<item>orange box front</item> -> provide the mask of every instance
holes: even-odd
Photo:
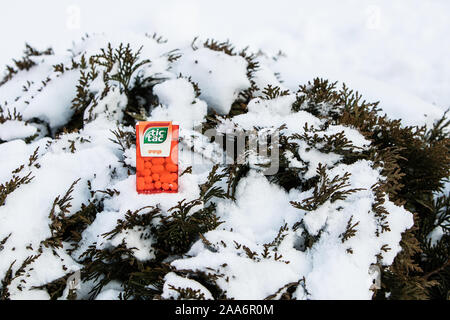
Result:
[[[136,126],[136,189],[139,194],[166,193],[174,193],[178,192],[178,148],[179,126],[167,121],[146,121],[144,122],[138,122]],[[171,134],[170,143],[170,153],[167,157],[159,156],[161,150],[146,150],[147,154],[142,155],[141,150],[141,142],[159,144],[148,140],[156,136],[150,136],[149,132],[156,130],[164,131],[168,139]]]

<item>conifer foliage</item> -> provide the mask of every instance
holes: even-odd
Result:
[[[402,249],[391,267],[383,269],[382,288],[374,297],[381,299],[385,297],[384,293],[390,293],[390,299],[415,299],[434,298],[447,299],[449,294],[448,279],[449,266],[448,235],[444,235],[437,243],[431,245],[430,232],[448,223],[448,195],[442,194],[444,184],[448,179],[450,172],[449,152],[450,142],[448,127],[450,123],[445,114],[431,129],[424,127],[402,127],[400,120],[392,120],[378,114],[377,103],[368,103],[362,99],[360,94],[349,89],[344,85],[340,90],[336,90],[337,83],[330,83],[326,80],[316,78],[306,86],[300,86],[296,101],[292,106],[295,111],[306,110],[318,116],[326,118],[331,123],[349,125],[357,129],[372,142],[371,159],[384,162],[385,185],[376,187],[377,193],[387,193],[391,199],[402,204],[415,215],[415,226],[404,234],[401,243]],[[377,212],[386,211],[377,204]],[[377,196],[380,205],[382,200]]]
[[[449,265],[450,197],[443,192],[450,173],[450,122],[445,116],[432,127],[407,126],[380,113],[379,104],[364,101],[361,95],[344,85],[318,78],[299,86],[297,93],[267,81],[259,71],[264,58],[245,49],[237,51],[231,43],[208,39],[202,43],[195,39],[188,49],[171,48],[167,41],[155,35],[142,37],[140,44],[112,42],[86,35],[71,51],[73,56],[54,65],[53,50],[38,51],[27,44],[24,57],[8,67],[0,88],[13,79],[27,79],[29,69],[44,66],[40,80],[25,81],[22,94],[0,105],[0,127],[16,123],[18,134],[0,143],[5,152],[24,155],[13,166],[5,160],[0,172],[0,254],[0,300],[35,297],[53,299],[225,299],[240,298],[263,299],[311,299],[332,297],[340,283],[324,276],[342,268],[373,264],[381,269],[381,288],[362,288],[358,297],[378,299],[448,299],[450,294]],[[167,196],[137,196],[135,192],[135,122],[141,120],[160,120],[152,117],[166,117],[186,124],[180,131],[180,193]],[[206,107],[212,96],[220,96],[222,82],[198,66],[198,61],[182,61],[184,51],[196,52],[200,46],[228,63],[247,66],[241,72],[248,86],[234,95],[228,114]],[[204,136],[205,129],[216,129],[221,138],[231,130],[236,133],[280,134],[265,157],[249,152],[240,156],[244,161],[220,165],[214,153],[221,157],[239,144],[235,135],[223,144]],[[40,110],[39,97],[55,95],[55,84],[67,84],[72,99],[63,102],[53,102],[56,109]],[[68,280],[79,272],[81,289],[71,287]],[[193,75],[175,72],[181,63],[188,63]],[[370,278],[368,270],[360,268],[354,276],[365,281]],[[264,169],[275,163],[278,167],[276,174],[264,176]],[[94,52],[86,49],[102,40],[105,45]],[[200,119],[203,133],[188,127]],[[195,156],[205,160],[201,167],[189,161]],[[200,85],[202,72],[210,85]],[[22,223],[29,218],[31,227]],[[366,248],[370,254],[361,255]]]

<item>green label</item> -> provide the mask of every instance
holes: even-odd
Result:
[[[168,132],[168,127],[158,127],[154,128],[150,128],[145,131],[144,136],[144,144],[160,144],[165,142],[167,138]]]

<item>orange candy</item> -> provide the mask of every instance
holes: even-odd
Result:
[[[178,188],[178,184],[174,182],[173,182],[169,184],[171,190],[177,190]]]
[[[138,171],[137,184],[137,188],[139,191],[148,190],[169,190],[176,191],[178,188],[177,180],[178,178],[178,166],[173,163],[169,156],[166,158],[153,158],[150,160],[143,160],[142,158],[137,160],[137,166],[145,169]]]
[[[153,180],[152,176],[148,175],[144,177],[145,181],[145,183],[148,183],[146,184],[153,182]]]
[[[162,181],[160,182],[167,183],[172,182],[173,180],[172,176],[168,172],[164,172],[161,176],[160,180]]]
[[[152,170],[153,173],[160,173],[164,171],[164,167],[162,165],[158,164],[159,165],[153,165]]]
[[[139,194],[140,193],[178,192],[178,141],[179,133],[178,125],[173,125],[169,122],[162,121],[153,123],[139,122],[136,127],[136,188]],[[149,150],[147,155],[142,155],[140,149],[141,143],[140,139],[142,139],[148,127],[160,125],[163,127],[168,126],[169,130],[172,130],[172,137],[170,155],[167,157],[160,157],[151,155]],[[169,129],[171,125],[173,129]]]
[[[152,158],[152,164],[155,165],[160,165],[164,164],[165,161],[164,158],[158,157],[154,158]]]
[[[168,183],[164,183],[163,182],[162,187],[164,190],[169,190],[170,187]]]
[[[140,190],[144,190],[145,188],[145,182],[144,178],[140,177],[138,177],[137,180],[137,189]]]
[[[165,163],[168,164],[177,164],[175,163],[174,162],[172,158],[172,156],[168,156],[170,157],[165,158]]]
[[[178,170],[178,166],[175,165],[171,163],[167,163],[169,164],[166,164],[166,167],[167,171],[172,172],[177,172]]]
[[[136,168],[138,172],[143,170],[144,168],[144,159],[140,158],[137,158],[136,163]]]
[[[153,164],[149,161],[146,161],[145,164],[145,169],[151,169],[152,165]]]

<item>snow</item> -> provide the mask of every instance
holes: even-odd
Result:
[[[291,94],[286,96],[279,97],[269,102],[265,100],[258,98],[254,99],[248,106],[248,112],[253,114],[264,113],[270,113],[282,116],[288,116],[291,112],[291,108],[292,104],[296,99],[295,95]]]
[[[116,246],[124,241],[139,262],[148,262],[155,258],[155,239],[138,228],[123,230],[112,238],[105,237],[128,212],[147,206],[157,206],[165,217],[180,200],[196,200],[200,194],[199,185],[204,182],[214,163],[219,163],[225,158],[221,147],[193,128],[210,113],[226,115],[241,92],[250,86],[245,58],[203,48],[202,43],[210,35],[222,37],[231,34],[238,45],[249,43],[252,48],[264,50],[257,57],[260,64],[254,79],[259,89],[248,105],[248,112],[231,118],[221,118],[217,130],[222,133],[259,128],[269,134],[284,125],[283,135],[305,134],[304,126],[322,128],[324,121],[305,111],[292,112],[297,86],[319,76],[341,81],[358,90],[370,101],[381,100],[380,107],[392,118],[400,117],[405,125],[430,124],[441,115],[450,98],[445,88],[450,82],[444,71],[448,62],[441,53],[450,47],[442,42],[428,64],[428,53],[416,49],[425,44],[432,44],[449,24],[440,9],[447,8],[447,3],[420,4],[422,10],[437,16],[435,32],[427,19],[422,29],[408,29],[410,22],[393,18],[400,9],[396,5],[381,1],[382,22],[377,31],[365,27],[364,17],[347,12],[350,7],[363,13],[367,6],[347,0],[341,5],[326,1],[335,14],[329,17],[312,2],[249,5],[239,2],[239,11],[207,3],[169,5],[153,3],[154,10],[133,11],[135,33],[126,28],[120,32],[94,34],[73,44],[68,52],[62,42],[55,41],[56,55],[37,58],[39,63],[27,72],[21,72],[0,88],[0,101],[4,110],[21,112],[24,121],[8,120],[0,125],[1,185],[12,179],[12,170],[24,165],[19,177],[29,174],[34,178],[7,196],[4,204],[0,205],[0,241],[11,234],[0,251],[0,279],[13,261],[13,273],[27,257],[43,252],[9,288],[12,299],[50,299],[46,290],[31,289],[83,268],[79,257],[93,244],[98,250]],[[373,276],[369,268],[382,255],[381,264],[389,266],[400,251],[401,234],[413,225],[412,214],[386,197],[384,206],[391,213],[385,218],[392,230],[376,236],[379,226],[372,207],[375,199],[371,186],[384,179],[370,161],[360,160],[350,165],[342,164],[342,155],[321,152],[300,139],[295,139],[302,161],[298,161],[290,150],[285,154],[292,167],[306,169],[299,176],[303,181],[317,176],[316,168],[322,163],[329,177],[350,173],[348,189],[362,188],[343,200],[326,201],[310,212],[295,208],[290,202],[308,199],[314,191],[297,189],[284,190],[254,165],[237,186],[235,199],[216,199],[216,214],[223,223],[216,229],[203,234],[209,245],[199,238],[186,253],[167,259],[173,270],[164,276],[163,299],[179,298],[179,294],[170,287],[198,290],[209,300],[213,294],[198,281],[180,275],[181,270],[207,271],[220,275],[216,283],[231,299],[263,299],[292,283],[299,283],[293,298],[304,299],[370,299]],[[62,62],[66,65],[97,53],[110,42],[115,48],[122,41],[128,41],[135,53],[142,46],[140,58],[151,60],[133,74],[158,79],[152,90],[159,104],[150,108],[147,120],[171,120],[180,123],[179,173],[192,166],[192,172],[179,178],[179,193],[140,195],[135,192],[136,176],[125,166],[136,166],[134,145],[123,150],[109,140],[114,138],[111,129],[134,133],[134,127],[123,125],[124,110],[130,102],[116,81],[110,81],[110,91],[104,96],[103,68],[99,68],[99,77],[87,84],[87,89],[98,100],[86,108],[83,128],[78,132],[54,134],[71,119],[74,111],[71,107],[79,77],[79,70],[70,70],[60,74],[53,71],[53,65]],[[67,242],[54,251],[41,244],[52,235],[49,215],[56,197],[62,197],[72,183],[79,179],[73,190],[68,216],[76,213],[83,204],[102,199],[102,205],[94,220],[82,233],[78,249],[69,255]],[[370,144],[356,129],[331,124],[318,135],[331,135],[341,132],[356,147],[366,151]],[[117,299],[123,290],[122,282],[111,281],[95,299]],[[174,39],[162,44],[141,33],[149,25],[156,26]],[[290,90],[290,94],[268,100],[263,98],[262,89],[268,84]],[[355,236],[341,241],[349,220],[357,224]],[[86,298],[95,281],[81,283],[78,298]],[[37,165],[28,165],[28,157],[39,147]],[[319,238],[309,248],[305,242],[305,233]],[[93,14],[86,9],[83,20],[91,27]],[[118,191],[112,196],[104,197],[97,192],[106,189]],[[416,9],[405,9],[404,14],[418,20]],[[435,229],[430,236],[434,243],[441,236],[442,230]],[[190,44],[197,30],[201,35],[194,50]],[[174,16],[183,17],[176,27],[168,23]],[[175,62],[168,59],[174,49],[181,55]],[[22,140],[38,132],[39,136],[28,144]],[[199,84],[200,94],[197,98],[192,82]],[[130,21],[128,17],[120,20],[116,28]],[[44,132],[42,122],[49,125],[50,133]],[[112,17],[118,8],[107,8]],[[41,80],[51,79],[42,89]],[[61,215],[61,208],[56,206],[55,215]],[[25,93],[21,87],[28,82],[28,89]],[[68,292],[67,287],[61,299],[66,299]],[[391,248],[388,252],[381,251],[383,246]],[[76,32],[64,36],[75,38]],[[223,16],[211,14],[219,10]],[[280,48],[287,53],[277,55]]]
[[[200,98],[207,102],[209,107],[221,114],[227,114],[231,108],[232,103],[236,100],[240,91],[244,90],[250,87],[250,83],[246,75],[247,71],[247,62],[243,57],[237,56],[230,56],[224,53],[211,50],[207,48],[199,48],[196,50],[187,50],[175,65],[173,70],[177,74],[187,75],[191,76],[193,81],[198,83],[201,89],[201,93]]]
[[[327,166],[330,166],[339,161],[342,157],[338,155],[331,152],[326,155],[314,149],[309,148],[306,143],[302,142],[300,145],[300,151],[302,155],[302,159],[309,164],[308,170],[304,176],[305,179],[309,179],[317,175],[316,170],[317,166],[321,163]]]
[[[123,292],[123,291],[119,282],[117,281],[112,281],[106,285],[95,299],[96,300],[119,300],[119,294]]]
[[[5,165],[2,169],[2,182],[7,180],[7,173],[19,166],[18,159],[24,159],[24,156],[31,155],[38,145],[40,151],[38,160],[39,168],[25,166],[19,176],[24,176],[30,171],[33,178],[30,183],[20,186],[17,191],[8,195],[4,206],[0,206],[0,235],[3,239],[6,235],[11,234],[2,251],[2,262],[0,266],[0,274],[4,273],[13,260],[17,260],[13,270],[17,269],[25,258],[36,253],[40,246],[40,242],[51,236],[49,214],[54,199],[58,196],[64,196],[61,191],[67,191],[69,186],[77,179],[81,179],[75,186],[73,191],[70,212],[72,214],[79,210],[82,203],[86,203],[90,198],[86,180],[92,181],[92,185],[95,189],[102,190],[110,183],[110,167],[118,166],[118,160],[114,148],[110,146],[110,127],[102,128],[100,119],[95,126],[87,126],[81,134],[66,134],[58,140],[53,140],[45,138],[29,145],[20,140],[14,140],[0,145],[1,149],[6,149],[4,158]],[[44,253],[36,260],[31,281],[27,281],[27,287],[37,286],[59,278],[69,271],[62,271],[63,263],[60,257],[65,257],[67,261],[63,264],[78,265],[75,261],[62,250],[57,250],[60,258],[56,258],[48,249],[44,249]],[[27,291],[16,291],[11,293],[13,297],[33,298],[35,293],[31,291],[31,296],[27,297]],[[75,142],[76,153],[69,152],[69,143],[72,138]],[[79,143],[81,136],[91,142]],[[54,212],[58,214],[58,207]],[[17,282],[23,278],[19,277]]]
[[[19,167],[28,163],[28,159],[39,146],[38,156],[43,154],[43,150],[48,140],[49,139],[45,138],[34,143],[26,144],[23,140],[19,139],[13,140],[6,143],[0,144],[0,151],[2,163],[2,169],[0,172],[0,183],[5,183],[11,177],[11,172]]]
[[[230,39],[237,48],[243,48],[248,45],[253,53],[260,49],[271,59],[277,57],[270,69],[281,73],[281,77],[289,88],[296,90],[300,84],[319,76],[341,81],[362,92],[367,99],[380,100],[382,108],[387,112],[394,112],[394,116],[402,115],[405,122],[424,121],[423,112],[433,116],[449,107],[450,95],[448,88],[450,84],[448,56],[450,45],[444,41],[450,27],[446,14],[449,10],[449,3],[445,0],[425,1],[417,0],[402,0],[394,2],[388,0],[366,1],[345,0],[338,3],[332,0],[308,1],[279,1],[275,7],[271,1],[263,0],[256,5],[235,0],[219,3],[197,0],[187,3],[177,0],[163,2],[130,0],[126,6],[106,6],[104,1],[91,2],[86,0],[64,1],[57,4],[49,0],[32,3],[21,0],[2,5],[0,26],[4,30],[15,30],[3,35],[8,44],[0,54],[0,64],[4,65],[22,54],[24,40],[41,49],[53,44],[55,51],[63,54],[73,41],[88,33],[108,31],[112,34],[154,32],[169,40],[168,44],[176,48],[189,46],[195,36],[223,40]],[[25,7],[20,20],[16,18],[15,12]],[[409,111],[403,106],[401,97],[408,99]],[[280,49],[286,57],[276,55]]]
[[[271,259],[263,259],[259,262],[247,258],[241,249],[240,255],[237,255],[234,249],[234,241],[244,245],[249,244],[251,251],[255,249],[249,240],[240,237],[230,232],[220,231],[212,231],[204,235],[208,240],[215,243],[219,240],[224,242],[227,247],[217,244],[219,250],[216,254],[208,250],[198,250],[195,244],[189,253],[195,257],[184,259],[176,260],[171,264],[178,269],[209,270],[216,269],[227,276],[219,278],[218,285],[226,290],[226,294],[228,298],[241,299],[263,299],[278,290],[283,284],[298,281],[298,275],[289,265],[284,262]]]
[[[390,208],[389,222],[396,231],[385,233],[380,237],[375,236],[376,225],[370,215],[373,198],[371,191],[363,190],[349,197],[345,202],[352,205],[345,206],[341,200],[331,204],[327,202],[316,210],[305,214],[302,220],[311,235],[316,235],[322,229],[322,235],[319,242],[306,252],[299,251],[294,247],[299,235],[290,231],[278,251],[289,264],[263,259],[254,262],[234,247],[233,240],[261,254],[263,244],[271,242],[285,223],[290,226],[302,218],[302,213],[290,206],[289,201],[304,197],[296,191],[287,194],[276,186],[269,183],[261,174],[252,173],[239,184],[236,203],[221,203],[218,208],[218,213],[225,223],[221,226],[225,231],[212,231],[204,235],[214,246],[215,252],[205,249],[201,241],[194,245],[188,254],[194,257],[175,261],[171,264],[179,269],[192,268],[196,270],[217,269],[229,276],[229,282],[220,280],[220,284],[227,292],[227,296],[237,299],[263,299],[288,283],[297,281],[305,276],[308,299],[370,299],[372,294],[368,289],[373,281],[367,270],[372,263],[376,263],[376,255],[383,244],[389,244],[392,250],[383,254],[383,262],[388,265],[392,263],[393,257],[402,249],[398,246],[401,232],[412,226],[412,215],[400,207]],[[331,176],[348,171],[352,174],[350,181],[352,189],[371,185],[378,180],[378,172],[372,169],[367,161],[360,161],[351,166],[339,165],[329,172]],[[345,230],[346,223],[351,216],[354,223],[359,221],[357,235],[342,244],[339,237]],[[270,268],[274,270],[269,278],[264,275]],[[346,248],[352,248],[353,254],[346,253]],[[261,201],[261,195],[266,195],[266,201]],[[388,201],[389,206],[395,206]],[[226,247],[220,243],[226,243]]]
[[[427,238],[431,240],[431,245],[434,246],[435,246],[437,242],[439,242],[444,234],[445,234],[443,229],[441,226],[437,226],[431,231]]]
[[[241,115],[235,116],[232,121],[227,119],[218,127],[218,131],[225,132],[228,126],[228,129],[232,122],[238,124],[242,129],[249,130],[253,130],[254,126],[278,128],[284,125],[288,126],[287,127],[286,133],[298,132],[299,133],[303,132],[303,128],[306,123],[310,126],[314,126],[316,127],[321,124],[320,120],[311,114],[307,112],[302,111],[284,116],[275,113],[268,108],[252,108],[252,111]],[[252,100],[248,105],[256,104],[259,100],[256,101]],[[290,128],[295,128],[295,130],[289,129]]]
[[[75,71],[73,72],[67,72],[58,78],[48,84],[47,90],[44,90],[34,98],[33,108],[25,108],[23,112],[24,119],[41,118],[47,121],[52,128],[59,127],[66,123],[73,113],[71,106],[71,102],[75,95],[74,87],[77,85],[79,73]]]
[[[372,293],[362,288],[366,288],[371,285],[371,280],[367,273],[363,268],[356,266],[348,254],[342,253],[342,251],[336,250],[337,244],[328,245],[323,244],[316,249],[321,253],[314,255],[312,266],[312,271],[307,275],[308,283],[308,289],[312,294],[310,298],[323,300],[332,299],[370,299]],[[362,293],[357,296],[356,292]]]
[[[299,215],[298,211],[289,204],[289,201],[295,199],[294,195],[289,195],[276,185],[270,184],[267,180],[261,173],[251,172],[249,176],[242,180],[237,189],[236,194],[237,199],[236,203],[220,203],[217,209],[219,216],[226,222],[220,226],[227,229],[232,229],[236,232],[258,243],[267,243],[274,239],[278,232],[280,227],[287,221],[292,222],[296,220]],[[261,196],[270,194],[270,201],[261,201]]]
[[[84,119],[86,120],[92,118],[101,117],[105,117],[110,120],[122,121],[123,115],[123,111],[127,104],[127,98],[121,94],[119,88],[113,88],[108,92],[106,96],[101,102],[96,105],[93,105],[92,108],[87,108],[84,113]],[[97,94],[99,95],[101,91],[98,89]]]
[[[306,73],[314,74],[314,76],[304,77],[305,71],[298,66],[293,68],[293,63],[292,59],[287,58],[278,60],[273,66],[284,81],[284,85],[293,90],[298,90],[299,79],[304,79],[300,82],[304,83],[311,81],[312,77],[318,77],[328,79],[332,82],[339,81],[337,88],[340,89],[343,82],[348,87],[360,93],[366,101],[371,102],[381,101],[378,107],[392,119],[401,119],[404,125],[420,125],[427,124],[429,127],[435,120],[440,118],[448,107],[448,102],[438,106],[431,102],[425,100],[416,94],[416,92],[408,92],[402,86],[398,86],[365,76],[350,74],[344,71],[341,73],[336,73],[332,70],[311,70]],[[310,65],[305,68],[311,69]]]
[[[58,150],[67,140],[63,139],[51,147],[52,151],[48,152],[40,157],[38,161],[41,166],[39,170],[32,170],[33,179],[29,184],[23,185],[15,192],[11,193],[7,198],[5,205],[0,207],[0,234],[2,238],[15,230],[4,246],[2,253],[2,262],[0,266],[0,273],[3,274],[13,260],[22,261],[39,247],[41,241],[51,236],[49,225],[50,221],[48,217],[53,201],[58,196],[63,196],[61,190],[66,191],[75,180],[81,178],[74,188],[71,212],[76,212],[80,207],[82,203],[89,199],[89,194],[86,183],[88,179],[105,182],[109,180],[109,172],[108,165],[117,165],[117,158],[112,152],[99,145],[95,147],[83,149],[74,154]],[[44,279],[48,281],[50,277],[57,278],[56,267],[52,268],[48,266],[43,268],[41,276],[46,275]],[[31,251],[25,248],[30,245],[35,249]],[[102,190],[106,185],[98,185]]]
[[[162,105],[157,107],[152,111],[151,116],[152,119],[158,119],[159,121],[166,120],[177,122],[182,128],[193,128],[196,124],[200,123],[207,113],[207,104],[203,101],[196,98],[193,86],[185,79],[181,78],[177,79],[168,80],[154,87],[154,93],[158,96],[159,100]],[[175,91],[178,94],[174,94]]]
[[[180,294],[174,290],[179,288],[183,289],[190,288],[195,291],[199,290],[199,295],[203,294],[205,300],[209,300],[213,299],[211,294],[208,289],[207,289],[202,285],[196,281],[187,278],[181,277],[170,271],[165,277],[165,281],[163,291],[161,297],[165,299],[177,299]]]
[[[22,139],[31,136],[35,134],[37,130],[37,128],[26,123],[21,121],[15,120],[8,120],[0,125],[0,140],[8,141],[15,139]]]
[[[52,57],[47,59],[44,58],[42,64],[35,67],[40,73],[35,75],[33,71],[30,78],[21,71],[13,82],[20,81],[17,85],[25,86],[29,80],[30,86],[24,95],[19,95],[19,100],[10,93],[16,91],[10,89],[10,83],[5,84],[5,86],[0,87],[1,101],[6,101],[10,103],[3,109],[8,109],[12,112],[14,109],[23,115],[23,120],[30,120],[34,118],[40,118],[48,123],[53,130],[65,124],[72,115],[74,110],[71,107],[71,102],[75,95],[75,87],[78,81],[79,75],[79,71],[67,71],[61,75],[52,73],[52,63],[58,63]],[[67,63],[65,56],[62,62]],[[28,107],[32,101],[33,107]],[[47,83],[44,86],[43,81]]]

